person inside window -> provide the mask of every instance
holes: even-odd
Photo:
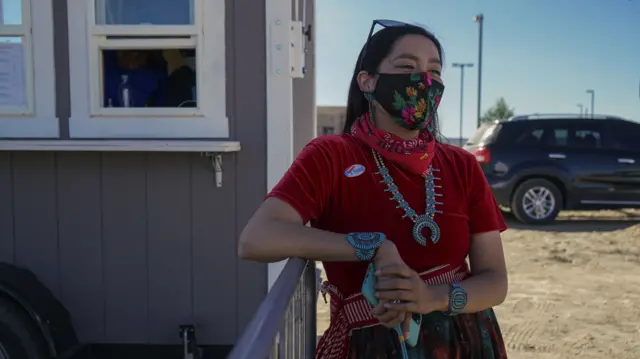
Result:
[[[116,50],[114,51],[104,51],[104,107],[164,107],[163,83],[167,77],[166,65],[160,53],[146,50]],[[127,95],[123,96],[123,90],[125,86],[128,91]]]
[[[343,133],[318,137],[307,145],[250,220],[241,234],[238,251],[241,258],[271,263],[291,257],[322,261],[328,277],[322,291],[331,295],[331,323],[315,349],[317,359],[444,359],[449,358],[482,359],[507,357],[502,335],[492,308],[502,303],[507,295],[507,275],[500,233],[507,229],[501,213],[479,165],[473,155],[459,148],[438,142],[437,109],[445,87],[441,75],[443,59],[442,46],[433,34],[420,27],[389,20],[376,20],[358,59],[348,93],[346,119]],[[360,292],[370,263],[374,265],[378,305],[372,308]],[[405,340],[411,333],[409,324],[414,319],[419,325],[417,345],[407,347]],[[374,33],[377,24],[384,28]]]
[[[195,50],[180,50],[179,54],[183,63],[172,71],[166,82],[164,94],[166,94],[166,107],[197,107],[196,72],[196,57]]]

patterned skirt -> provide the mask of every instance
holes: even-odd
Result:
[[[421,331],[418,344],[412,348],[407,346],[409,359],[506,359],[507,355],[501,332],[493,310],[489,309],[478,313],[449,316],[440,312],[436,312],[423,316]],[[396,331],[378,325],[371,327],[353,330],[349,342],[348,359],[403,359]]]

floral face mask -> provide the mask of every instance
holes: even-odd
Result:
[[[378,102],[391,116],[398,125],[409,130],[420,130],[425,129],[432,120],[435,115],[441,99],[444,89],[444,85],[440,82],[435,80],[429,72],[421,72],[420,73],[400,74],[379,74],[375,91],[370,96]]]

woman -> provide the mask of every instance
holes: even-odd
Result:
[[[374,22],[369,37],[360,54],[350,85],[344,134],[319,137],[308,144],[244,229],[240,240],[239,255],[247,259],[272,262],[291,257],[299,257],[322,261],[329,280],[322,292],[331,294],[331,325],[318,344],[316,358],[359,359],[389,359],[394,358],[437,359],[454,358],[467,359],[506,358],[506,351],[492,307],[503,302],[507,291],[507,278],[500,233],[506,226],[481,169],[474,157],[461,149],[438,142],[436,112],[444,87],[440,78],[442,67],[442,47],[434,35],[422,28],[388,20]],[[375,295],[381,302],[372,310],[360,291],[370,261],[375,264],[377,283]],[[420,319],[416,315],[422,314],[417,344],[404,355],[401,350],[412,318]],[[400,323],[403,336],[393,330]],[[376,23],[384,28],[373,34]],[[469,257],[470,271],[465,260]]]

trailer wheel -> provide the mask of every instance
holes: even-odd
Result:
[[[24,311],[24,310],[12,301],[5,298],[0,298],[0,359],[49,359],[42,336],[37,329],[33,321]]]

